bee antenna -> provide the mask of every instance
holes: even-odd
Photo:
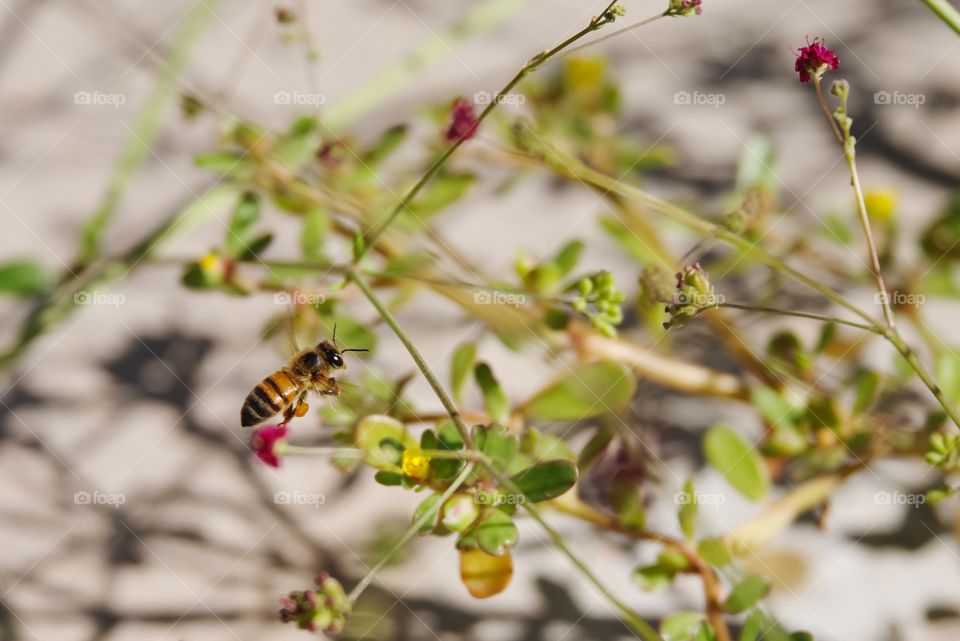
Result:
[[[336,323],[334,324],[332,341],[336,346],[336,337],[337,325]]]
[[[350,352],[369,352],[369,349],[363,348],[347,348],[349,349],[344,349],[340,350],[341,354],[343,353]]]

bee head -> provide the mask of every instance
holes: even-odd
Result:
[[[346,367],[340,351],[334,344],[328,341],[322,341],[317,347],[314,353],[318,358],[322,357],[326,364],[335,369],[342,369]]]

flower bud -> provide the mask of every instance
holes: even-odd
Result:
[[[454,532],[462,532],[467,530],[476,520],[479,515],[479,508],[472,496],[465,494],[455,494],[444,504],[442,522],[445,527]]]

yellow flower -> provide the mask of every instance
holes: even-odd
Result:
[[[417,447],[404,449],[402,460],[402,470],[404,474],[415,479],[422,479],[427,477],[429,470],[429,465],[430,457],[426,455]]]
[[[889,222],[893,220],[897,204],[897,194],[892,190],[888,189],[868,190],[864,195],[865,206],[869,217],[879,222]]]
[[[606,74],[606,64],[604,58],[572,58],[567,60],[565,67],[565,79],[570,88],[580,90],[595,89],[600,85]]]

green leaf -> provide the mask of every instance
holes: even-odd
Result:
[[[762,612],[758,610],[753,610],[747,617],[741,631],[740,641],[760,641],[765,631],[766,623],[766,619]]]
[[[366,166],[373,167],[388,156],[402,143],[406,136],[408,129],[403,123],[389,128],[379,138],[363,155],[363,161]]]
[[[734,487],[750,500],[756,501],[762,499],[769,491],[769,480],[761,457],[755,450],[745,443],[731,427],[724,425],[719,425],[710,429],[704,438],[703,445],[706,458],[726,479]]]
[[[722,567],[728,564],[732,561],[731,553],[724,539],[720,537],[702,539],[697,545],[697,554],[706,562],[716,567]]]
[[[500,469],[504,469],[516,455],[519,448],[519,443],[516,437],[508,433],[502,425],[494,425],[488,428],[478,427],[475,431],[475,439],[477,448],[490,459]]]
[[[936,375],[937,380],[946,397],[954,404],[960,403],[960,358],[954,349],[949,348],[942,351],[939,355],[935,363]]]
[[[380,470],[375,475],[375,481],[385,486],[399,486],[402,482],[402,474]]]
[[[619,364],[608,362],[600,362],[580,366],[573,372],[559,380],[552,383],[529,399],[521,411],[530,418],[545,420],[578,420],[621,408],[629,402],[636,389],[635,379],[629,371]]]
[[[451,366],[451,391],[455,401],[460,402],[464,385],[467,379],[468,374],[473,368],[476,357],[477,347],[475,342],[467,342],[458,346],[452,357]]]
[[[695,528],[697,512],[697,508],[696,497],[692,480],[688,479],[685,483],[682,491],[679,495],[680,501],[680,506],[678,512],[678,519],[684,536],[688,539],[692,539],[695,533]]]
[[[856,393],[853,405],[853,412],[858,414],[863,412],[871,405],[875,398],[879,385],[879,376],[874,372],[867,370],[858,371],[854,376],[854,380]]]
[[[410,206],[408,213],[419,223],[423,223],[428,219],[458,201],[464,196],[475,181],[475,177],[471,174],[445,174],[435,178],[432,182]]]
[[[295,120],[289,131],[285,133],[279,138],[271,151],[271,156],[282,164],[286,168],[295,170],[311,158],[319,143],[319,136],[317,122],[313,116],[301,116]]]
[[[225,242],[226,251],[229,256],[238,257],[246,252],[255,226],[260,218],[260,206],[258,197],[254,193],[247,192],[242,195],[234,210],[227,227]]]
[[[793,429],[795,425],[795,418],[798,412],[778,391],[763,385],[757,385],[751,389],[751,401],[765,420],[775,429]]]
[[[558,252],[553,261],[557,268],[559,276],[563,277],[569,274],[576,266],[580,259],[584,246],[583,242],[579,241],[571,241]]]
[[[707,623],[706,621],[701,622],[694,641],[716,641],[716,635],[711,627]]]
[[[699,612],[687,611],[675,613],[663,619],[660,625],[660,633],[664,641],[691,641],[695,638],[701,622],[704,618],[704,614]]]
[[[305,214],[300,236],[300,243],[301,253],[304,259],[312,261],[320,260],[324,257],[323,248],[330,229],[330,221],[329,214],[323,209],[315,208]]]
[[[766,596],[770,589],[770,583],[765,579],[758,576],[750,576],[739,583],[732,589],[725,602],[725,610],[731,614],[737,614],[745,611],[751,608],[760,600]]]
[[[580,452],[577,461],[578,468],[583,470],[591,465],[605,452],[615,435],[615,430],[604,427],[597,430]]]
[[[537,502],[551,499],[561,495],[570,489],[577,481],[577,468],[572,462],[561,460],[555,460],[536,464],[527,469],[511,477],[512,481],[526,497],[530,501]]]
[[[270,233],[265,233],[252,239],[239,257],[242,260],[252,260],[256,258],[265,251],[267,247],[271,244],[274,236]]]
[[[494,376],[490,367],[485,363],[479,363],[474,370],[476,380],[482,391],[486,410],[495,423],[505,423],[509,420],[510,412],[510,400]]]
[[[53,284],[53,279],[49,273],[41,264],[29,261],[16,261],[0,265],[0,293],[6,293],[23,297],[39,294],[49,289]]]
[[[544,461],[560,459],[576,462],[576,456],[564,440],[555,436],[543,432],[532,427],[528,427],[521,440],[521,449],[537,461]]]
[[[492,556],[500,556],[510,547],[516,544],[518,536],[518,531],[509,515],[499,509],[491,509],[476,527],[475,535],[479,547]]]
[[[635,570],[632,575],[632,580],[642,589],[648,591],[653,591],[661,589],[667,585],[673,580],[675,573],[671,572],[667,569],[656,564],[641,567]]]

